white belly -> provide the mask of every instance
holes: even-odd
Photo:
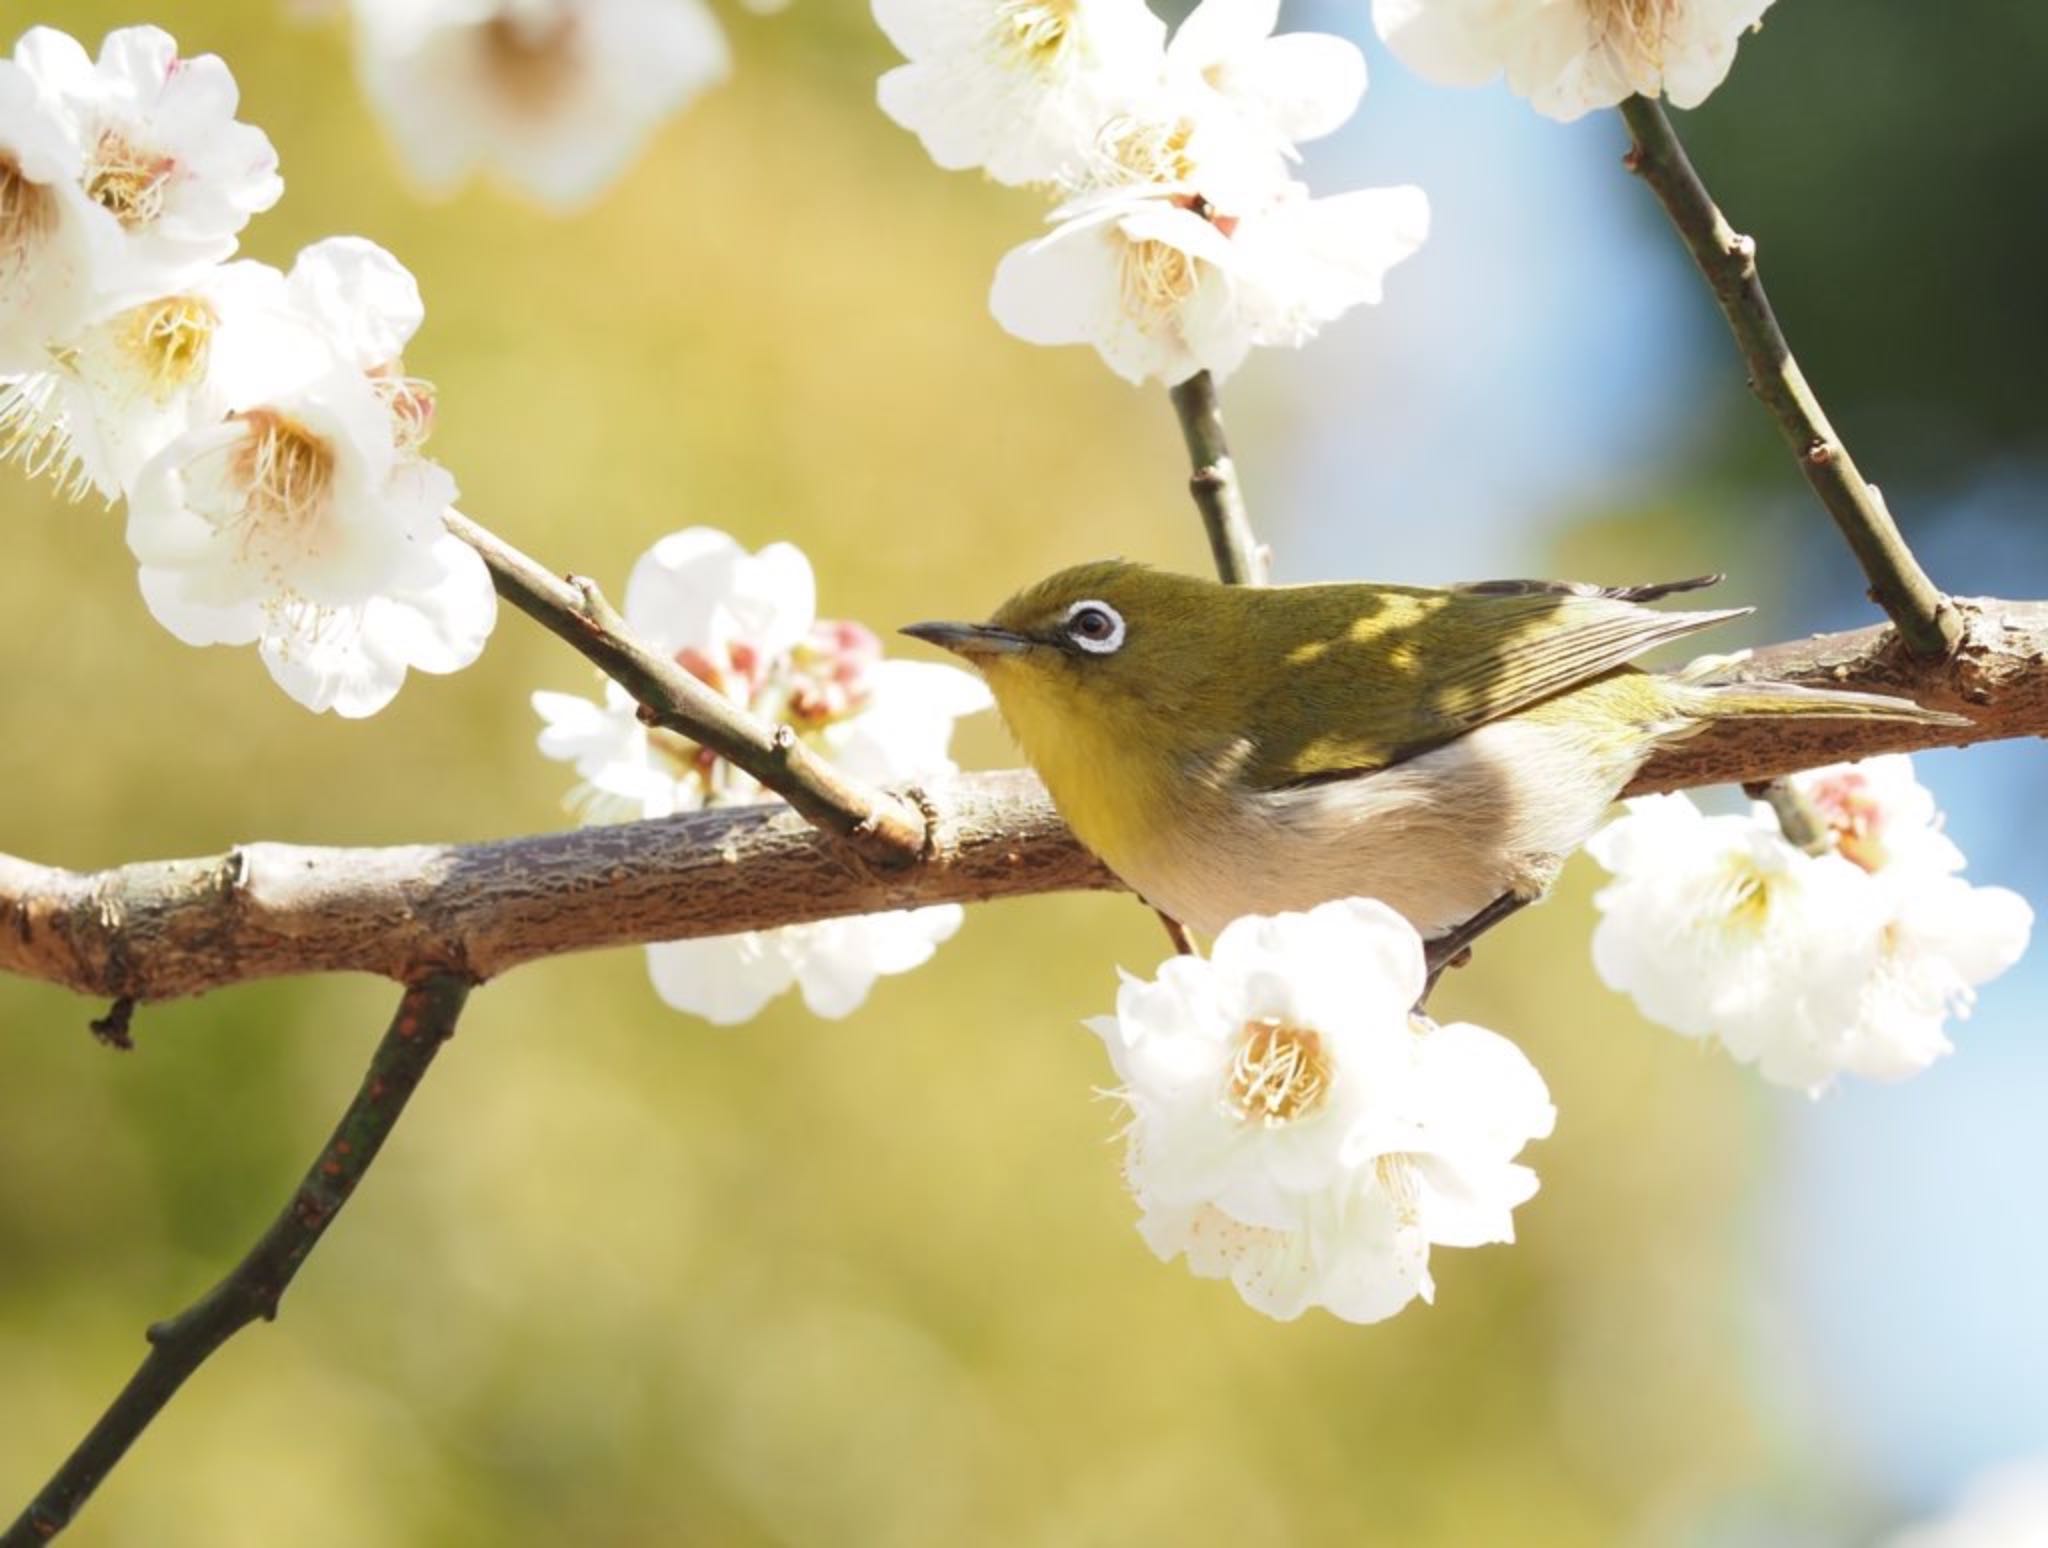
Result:
[[[1241,914],[1300,910],[1345,895],[1379,898],[1407,917],[1426,938],[1463,922],[1505,892],[1532,899],[1546,889],[1565,857],[1586,840],[1642,758],[1602,769],[1577,739],[1553,726],[1510,720],[1490,723],[1450,744],[1373,774],[1290,789],[1255,798],[1205,803],[1199,820],[1185,826],[1196,835],[1127,864],[1122,878],[1155,907],[1206,935]]]

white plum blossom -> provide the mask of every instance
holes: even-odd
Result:
[[[1410,924],[1378,901],[1345,899],[1302,913],[1241,917],[1217,936],[1211,957],[1175,956],[1150,981],[1125,976],[1114,1015],[1090,1023],[1106,1044],[1130,1115],[1125,1175],[1141,1210],[1140,1233],[1163,1261],[1182,1255],[1196,1275],[1229,1279],[1249,1305],[1279,1319],[1292,1319],[1314,1305],[1361,1324],[1389,1318],[1416,1297],[1433,1298],[1429,1248],[1512,1241],[1512,1209],[1536,1193],[1536,1175],[1514,1159],[1528,1141],[1549,1135],[1556,1116],[1540,1076],[1511,1042],[1474,1025],[1437,1026],[1413,1011],[1426,983],[1422,943]]]
[[[949,666],[883,659],[878,638],[858,623],[817,619],[814,575],[806,557],[790,543],[773,543],[752,554],[726,533],[700,526],[668,535],[637,561],[626,588],[624,614],[632,629],[719,693],[765,719],[788,725],[848,773],[876,784],[922,780],[953,773],[948,747],[954,720],[988,707],[989,695],[978,678]],[[906,972],[924,963],[963,921],[955,904],[649,946],[649,968],[657,992],[671,1006],[722,1025],[746,1021],[794,985],[815,1015],[844,1018],[862,1004],[878,976]],[[545,723],[538,745],[545,756],[574,764],[581,780],[569,802],[588,822],[630,820],[774,798],[745,772],[673,732],[644,725],[625,691],[607,681],[603,703],[568,694],[536,692],[532,702]]]
[[[2017,961],[2031,930],[2031,910],[2003,887],[1973,887],[1958,875],[1964,857],[1939,829],[1936,807],[1902,755],[1809,772],[1789,782],[1825,827],[1824,847],[1813,853],[1786,840],[1773,808],[1758,802],[1747,815],[1705,816],[1682,794],[1637,798],[1587,848],[1615,877],[1594,901],[1603,914],[1593,942],[1595,967],[1608,986],[1629,993],[1646,1017],[1690,1037],[1713,1037],[1768,1080],[1818,1095],[1842,1072],[1884,1081],[1910,1077],[1952,1049],[1943,1026],[1969,1012],[1975,989]]]
[[[1638,93],[1665,96],[1678,108],[1696,107],[1723,81],[1732,65],[1741,35],[1758,27],[1772,0],[1373,0],[1375,28],[1398,58],[1426,78],[1446,85],[1479,85],[1505,74],[1509,87],[1544,115],[1565,122]]]
[[[0,374],[38,370],[49,363],[49,344],[71,333],[93,314],[103,278],[113,271],[122,247],[122,231],[113,216],[87,196],[83,185],[84,153],[67,123],[48,108],[33,78],[12,60],[0,59]]]
[[[553,210],[570,210],[591,200],[620,175],[658,124],[729,72],[725,37],[703,0],[354,0],[358,74],[409,168],[431,192],[449,193],[480,167]]]
[[[936,164],[948,169],[982,168],[995,180],[1010,184],[1052,183],[1087,154],[1102,126],[1157,88],[1162,78],[1164,27],[1141,0],[872,0],[875,20],[908,62],[884,74],[878,85],[878,102],[891,119],[917,134]]]
[[[254,214],[272,207],[283,194],[275,152],[263,131],[236,120],[239,92],[228,66],[216,56],[181,57],[170,34],[145,25],[109,32],[95,62],[75,39],[50,27],[33,28],[16,44],[14,60],[36,85],[47,110],[80,150],[79,183],[84,195],[110,214],[125,236],[118,269],[98,277],[109,305],[137,302],[168,293],[234,252],[238,234]]]
[[[442,518],[457,492],[449,474],[418,451],[431,419],[431,389],[406,375],[399,353],[424,315],[412,277],[382,249],[359,239],[341,237],[306,248],[290,273],[258,286],[273,298],[240,347],[208,362],[205,387],[213,413],[170,441],[140,470],[129,493],[127,531],[145,601],[161,623],[190,645],[255,643],[272,677],[302,705],[351,717],[373,714],[395,695],[408,669],[450,673],[476,659],[495,619],[495,593],[479,556],[445,530]]]
[[[1816,1004],[1849,1012],[1874,969],[1884,907],[1860,870],[1839,854],[1810,854],[1787,842],[1768,806],[1748,814],[1707,816],[1682,793],[1637,798],[1587,845],[1588,852],[1616,877],[1594,900],[1602,915],[1592,943],[1595,968],[1607,986],[1629,993],[1644,1016],[1687,1037],[1716,1037],[1741,1062],[1757,1062],[1767,1080],[1802,1087],[1812,1082],[1806,1007]]]
[[[1206,369],[1220,381],[1256,346],[1298,347],[1352,306],[1379,301],[1387,271],[1418,249],[1428,232],[1428,204],[1418,187],[1371,189],[1318,199],[1280,170],[1283,162],[1246,137],[1240,121],[1181,94],[1162,99],[1144,116],[1108,127],[1077,196],[1053,212],[1053,232],[1008,254],[998,266],[990,306],[1004,328],[1031,343],[1092,345],[1114,372],[1135,383],[1155,378],[1172,385]]]

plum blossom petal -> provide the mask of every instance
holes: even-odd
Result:
[[[410,170],[433,193],[449,193],[480,168],[553,210],[568,211],[590,202],[621,175],[658,124],[730,71],[725,36],[702,0],[355,0],[357,72]]]
[[[436,535],[416,578],[397,582],[368,598],[360,609],[310,614],[300,635],[270,630],[258,644],[268,669],[290,695],[316,712],[330,708],[345,718],[362,718],[383,709],[399,691],[408,670],[448,675],[478,660],[496,620],[496,594],[481,557],[466,543],[446,532]]]
[[[374,371],[398,359],[425,318],[424,303],[414,276],[385,249],[361,237],[343,236],[324,239],[301,249],[288,278],[288,299],[319,326],[322,333],[347,360],[366,371]]]
[[[1254,126],[1275,136],[1287,148],[1332,133],[1354,114],[1367,84],[1364,55],[1350,41],[1333,35],[1301,32],[1273,37],[1279,10],[1278,0],[1205,0],[1178,26],[1167,49],[1168,76],[1207,87]]]
[[[1512,1240],[1511,1210],[1535,1193],[1535,1175],[1513,1160],[1526,1143],[1549,1133],[1556,1117],[1541,1079],[1512,1043],[1474,1025],[1437,1026],[1411,1011],[1424,976],[1422,944],[1411,926],[1379,902],[1347,898],[1301,914],[1243,918],[1224,928],[1209,959],[1183,956],[1166,961],[1155,980],[1124,978],[1114,1015],[1090,1023],[1110,1054],[1130,1116],[1125,1175],[1140,1207],[1139,1232],[1162,1260],[1182,1256],[1197,1276],[1228,1278],[1248,1304],[1284,1320],[1318,1305],[1349,1321],[1376,1322],[1433,1293],[1428,1249]]]
[[[671,1007],[718,1025],[736,1025],[752,1019],[796,982],[796,970],[784,931],[754,931],[740,934],[654,944],[646,948],[650,977],[658,996]]]
[[[671,1007],[721,1026],[748,1022],[794,985],[811,1013],[823,1019],[844,1019],[862,1006],[879,977],[909,972],[925,964],[963,922],[965,912],[957,905],[937,905],[739,934],[653,944],[647,947],[650,975],[658,996]]]
[[[624,613],[631,627],[654,643],[672,650],[688,647],[707,652],[724,652],[737,643],[754,656],[771,657],[787,654],[806,636],[816,618],[816,582],[808,558],[791,543],[773,543],[750,555],[731,535],[706,527],[696,527],[666,535],[636,562],[628,578]]]

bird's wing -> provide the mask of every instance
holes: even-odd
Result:
[[[1616,592],[1547,584],[1495,583],[1437,591],[1379,591],[1370,610],[1330,637],[1303,640],[1296,629],[1261,641],[1262,651],[1286,663],[1277,690],[1252,713],[1251,757],[1239,775],[1257,788],[1274,788],[1368,772],[1410,758],[1626,664],[1653,647],[1743,615],[1750,609],[1661,612],[1642,606],[1636,597],[1664,594],[1655,587]]]

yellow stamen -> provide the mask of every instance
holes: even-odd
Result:
[[[1772,898],[1769,883],[1746,862],[1738,858],[1730,861],[1728,880],[1731,895],[1725,909],[1726,918],[1731,926],[1759,931],[1766,923],[1771,909]]]
[[[1595,0],[1595,13],[1604,39],[1632,52],[1661,73],[1668,27],[1682,0]]]
[[[1076,0],[1004,0],[997,8],[996,25],[999,42],[1034,68],[1046,68],[1054,63],[1069,38]]]
[[[135,230],[149,225],[162,215],[175,163],[172,158],[150,154],[130,144],[116,129],[101,133],[86,171],[85,190],[89,197],[109,211],[126,230]]]
[[[1172,311],[1196,292],[1200,280],[1194,259],[1182,249],[1158,240],[1131,241],[1124,240],[1119,261],[1119,282],[1125,313],[1135,318],[1157,318]]]
[[[335,456],[327,441],[309,428],[271,409],[258,409],[238,416],[249,428],[234,452],[228,469],[235,485],[244,492],[241,510],[244,549],[271,553],[294,548],[326,511],[336,472]]]
[[[1128,183],[1177,184],[1192,181],[1196,170],[1190,150],[1194,135],[1194,121],[1184,118],[1167,123],[1120,117],[1103,128],[1097,139],[1098,155],[1108,165],[1099,180],[1105,187]]]
[[[431,381],[406,374],[403,358],[394,359],[368,372],[372,385],[391,411],[396,443],[402,452],[417,452],[430,437],[434,423],[438,390]]]
[[[126,353],[138,361],[159,401],[199,379],[206,370],[213,334],[220,320],[212,306],[199,296],[171,296],[130,310],[124,317],[121,344]]]
[[[1404,1226],[1413,1226],[1419,1223],[1420,1181],[1412,1158],[1404,1154],[1388,1154],[1378,1157],[1374,1164],[1376,1178],[1390,1200],[1398,1223]]]
[[[1272,1017],[1246,1023],[1229,1075],[1226,1108],[1241,1121],[1275,1128],[1316,1112],[1327,1097],[1331,1074],[1330,1058],[1318,1033],[1290,1026]]]
[[[60,498],[80,500],[94,487],[74,446],[64,414],[58,375],[52,372],[28,375],[0,386],[0,463],[14,463],[31,479],[50,477]]]

